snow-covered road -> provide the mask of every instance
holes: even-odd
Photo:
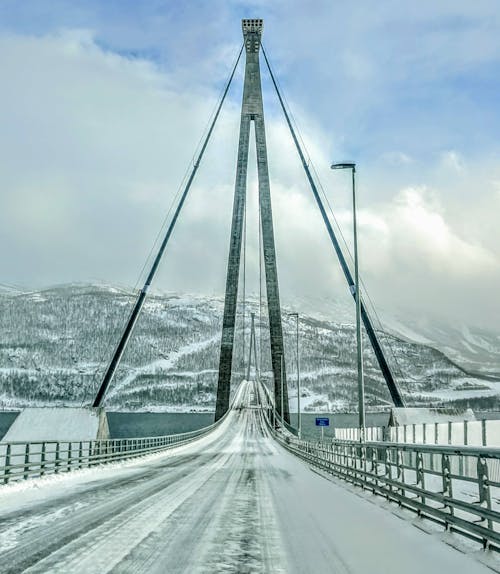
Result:
[[[317,474],[276,444],[263,427],[251,388],[248,384],[240,392],[242,408],[236,408],[212,434],[189,445],[134,461],[0,488],[0,571],[4,574],[13,572],[62,573],[149,573],[154,574],[235,572],[308,573],[411,574],[484,573],[492,571],[471,556],[463,554],[376,504]]]

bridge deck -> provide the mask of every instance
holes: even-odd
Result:
[[[241,409],[235,409],[214,433],[190,445],[137,461],[14,485],[0,489],[0,550],[2,557],[2,572],[112,572],[116,573],[245,572],[299,573],[312,572],[391,574],[467,572],[473,574],[491,571],[472,557],[461,553],[395,515],[315,473],[276,444],[265,432],[248,387],[241,391]]]

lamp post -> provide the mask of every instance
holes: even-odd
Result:
[[[359,264],[358,253],[357,230],[356,205],[355,183],[356,163],[335,163],[331,165],[331,169],[351,169],[352,175],[352,190],[353,212],[354,257],[355,275],[355,285],[353,286],[356,306],[356,330],[357,352],[358,397],[359,426],[360,434],[360,440],[364,440],[365,430],[365,411],[364,388],[364,379],[362,349],[361,324],[361,300],[359,276]]]
[[[297,377],[297,397],[298,419],[298,426],[297,430],[299,440],[301,437],[301,418],[300,395],[300,367],[299,344],[299,316],[298,312],[295,312],[288,315],[296,318],[296,355]]]
[[[284,357],[285,356],[281,355],[281,370],[280,368],[281,374],[281,424],[284,428]]]

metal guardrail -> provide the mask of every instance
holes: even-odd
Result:
[[[472,420],[400,424],[393,426],[365,427],[365,440],[378,441],[401,443],[455,445],[486,446],[499,447],[500,420],[490,419],[483,419],[479,420]],[[359,428],[341,428],[337,427],[333,429],[335,439],[346,440],[359,440]]]
[[[227,417],[238,399],[238,386],[232,394],[230,409],[216,422],[211,425],[194,431],[164,436],[85,441],[60,441],[54,440],[23,442],[0,442],[0,485],[22,480],[39,477],[52,473],[56,474],[84,468],[89,468],[108,463],[133,458],[183,445],[207,435],[220,425]]]
[[[274,408],[274,398],[265,384],[261,382],[256,383],[257,395],[259,398],[259,403],[268,411],[266,413],[270,423],[276,428],[281,427],[294,436],[298,436],[298,430],[282,418],[277,408]]]
[[[459,533],[481,543],[485,547],[500,551],[500,448],[438,445],[425,445],[402,443],[344,441],[334,440],[314,442],[299,439],[272,419],[272,403],[268,394],[260,390],[259,394],[266,423],[270,432],[286,449],[309,464],[379,495],[440,524],[447,530]]]
[[[0,484],[7,484],[13,482],[46,475],[53,473],[58,474],[78,469],[94,467],[103,464],[127,459],[165,450],[188,443],[208,434],[223,421],[225,416],[215,423],[201,429],[180,434],[153,437],[82,441],[51,441],[17,442],[0,443]]]

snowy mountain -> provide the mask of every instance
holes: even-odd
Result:
[[[69,285],[22,294],[6,290],[0,293],[0,406],[7,407],[28,405],[87,404],[91,402],[126,321],[135,295],[113,287],[90,285]],[[107,397],[107,408],[154,410],[214,410],[223,304],[221,298],[154,294],[148,299]],[[497,406],[500,380],[470,374],[458,363],[460,356],[477,370],[477,363],[469,361],[464,349],[473,355],[481,346],[493,366],[499,351],[490,340],[479,340],[477,333],[463,331],[454,338],[436,340],[436,346],[447,344],[452,361],[440,350],[433,347],[434,339],[400,324],[401,335],[393,324],[391,332],[380,334],[395,375],[409,403],[415,405],[453,403],[468,403],[472,406]],[[352,410],[356,404],[355,332],[353,324],[326,321],[317,317],[300,316],[299,331],[303,404],[307,410]],[[248,355],[250,312],[256,313],[258,343],[262,342],[262,377],[270,381],[269,335],[264,314],[262,333],[259,333],[259,308],[255,300],[239,306],[235,345],[234,376],[236,381],[244,376],[243,347]],[[367,340],[365,346],[367,404],[373,409],[390,404],[390,398]],[[292,410],[296,399],[295,318],[283,314],[286,362]]]
[[[390,319],[387,324],[388,330],[408,340],[434,346],[469,372],[485,375],[489,375],[494,379],[500,378],[500,334],[483,328],[461,324],[452,324],[448,321],[435,319],[431,320],[423,318],[417,319],[407,317],[403,320]]]

